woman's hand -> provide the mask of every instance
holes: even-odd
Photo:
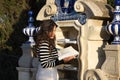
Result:
[[[70,61],[71,60],[75,58],[75,56],[69,56],[71,57],[67,57],[63,59],[65,63]]]

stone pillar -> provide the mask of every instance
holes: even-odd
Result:
[[[28,43],[26,43],[22,45],[22,49],[23,53],[19,60],[19,65],[20,67],[24,67],[28,68],[32,67],[32,61],[33,53],[31,49],[31,48],[33,44],[29,43],[31,44]]]
[[[31,71],[30,68],[17,67],[18,73],[18,80],[31,80],[31,76],[33,74],[29,71]]]
[[[18,63],[19,65],[19,67],[17,67],[18,73],[18,80],[31,80],[32,74],[31,70],[32,66],[33,53],[32,52],[31,48],[33,44],[31,43],[24,43],[22,46],[23,54],[20,58]]]
[[[119,80],[120,76],[120,56],[119,58],[120,54],[120,45],[106,45],[104,49],[105,50],[106,58],[106,59],[102,67],[102,70],[108,74],[109,75],[108,80]]]
[[[20,58],[18,63],[19,65],[19,67],[17,67],[18,73],[18,77],[19,75],[18,80],[34,80],[36,79],[32,79],[32,78],[34,74],[35,69],[34,71],[33,66],[32,64],[34,63],[33,60],[33,54],[32,49],[31,49],[34,44],[35,46],[34,38],[33,37],[35,32],[36,32],[41,28],[37,27],[39,28],[35,28],[35,26],[33,24],[34,21],[33,16],[33,12],[31,11],[28,12],[29,17],[28,22],[28,26],[27,27],[23,29],[23,33],[29,37],[29,39],[30,40],[26,41],[27,42],[23,44],[21,48],[22,48],[23,54]]]

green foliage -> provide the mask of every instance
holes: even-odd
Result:
[[[0,49],[4,49],[5,47],[4,48],[5,44],[7,48],[9,47],[11,47],[6,44],[9,39],[10,39],[10,35],[13,33],[14,29],[13,27],[14,27],[13,25],[19,21],[19,18],[21,13],[24,8],[23,6],[23,2],[22,1],[14,0],[1,0],[0,7],[1,7],[0,12],[0,21],[1,19],[0,24],[0,42],[1,46],[0,44]],[[16,28],[17,26],[18,25],[15,26]]]
[[[19,52],[17,51],[18,52],[14,52],[13,48],[14,50],[14,46],[15,48],[17,47],[21,48],[20,47],[22,44],[23,43],[27,40],[27,36],[24,35],[22,31],[24,27],[25,27],[29,24],[27,23],[28,19],[28,12],[31,8],[32,11],[33,9],[34,15],[35,18],[37,14],[40,9],[43,5],[44,3],[45,5],[45,0],[0,0],[0,8],[1,6],[0,13],[0,51],[5,50],[3,49],[7,49],[11,51],[12,50],[13,52],[11,53],[15,53],[15,54]]]
[[[108,1],[108,5],[109,3],[113,8],[114,6],[114,0],[106,0]]]
[[[14,37],[10,37],[13,36],[15,32],[18,31],[18,33],[23,33],[21,32],[20,32],[23,27],[21,27],[21,30],[19,26],[19,31],[15,29],[17,28],[15,27],[18,27],[18,25],[15,24],[21,22],[19,19],[20,16],[21,18],[21,13],[23,10],[27,10],[28,9],[26,5],[28,4],[26,3],[22,2],[26,0],[21,1],[23,0],[0,0],[0,9],[1,7],[0,12],[0,80],[17,80],[17,72],[16,68],[18,64],[17,61],[18,63],[19,56],[20,56],[22,51],[20,49],[20,45],[16,44],[13,44],[18,41],[13,40],[19,35],[15,35]],[[24,25],[26,24],[22,24],[20,25]],[[21,35],[20,37],[22,37]],[[19,43],[19,41],[17,42]],[[11,43],[12,41],[12,45]]]
[[[6,42],[9,38],[10,33],[11,35],[12,29],[11,27],[10,29],[10,24],[6,16],[4,15],[0,15],[0,50],[5,48],[8,47],[5,43],[6,43]]]

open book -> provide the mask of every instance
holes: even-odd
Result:
[[[71,46],[69,46],[69,47],[62,49],[59,51],[57,52],[59,53],[58,56],[59,56],[58,59],[61,60],[67,57],[71,56],[75,56],[79,54],[80,53]]]

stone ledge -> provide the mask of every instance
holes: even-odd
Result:
[[[17,67],[15,68],[19,71],[33,71],[31,72],[36,71],[36,68],[25,68],[21,67]]]

